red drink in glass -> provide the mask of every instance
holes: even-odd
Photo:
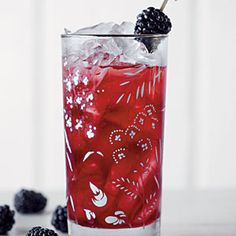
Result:
[[[166,65],[155,65],[121,62],[118,55],[108,66],[94,60],[97,54],[83,60],[79,57],[70,58],[66,55],[63,59],[63,74],[64,108],[67,179],[67,204],[69,221],[82,227],[109,229],[126,229],[137,228],[144,229],[149,225],[155,224],[160,219],[161,197],[163,138],[166,77]],[[107,60],[110,56],[104,52],[102,60]],[[154,231],[150,234],[135,234],[138,235],[155,235]],[[98,235],[94,233],[89,235]]]

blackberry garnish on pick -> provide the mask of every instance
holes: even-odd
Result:
[[[57,236],[59,235],[52,230],[45,228],[43,228],[38,226],[33,228],[27,233],[27,235],[25,236]]]
[[[53,213],[52,219],[51,222],[54,227],[58,230],[62,232],[66,233],[68,232],[67,219],[67,207],[58,206]]]
[[[31,190],[27,190],[23,189],[22,190],[18,192],[15,196],[14,203],[16,210],[20,213],[26,214],[33,213],[37,213],[41,211],[45,208],[47,201],[47,199],[40,193]]]
[[[0,206],[0,235],[4,235],[8,233],[7,232],[11,230],[15,222],[14,217],[15,212],[11,210],[10,209],[8,205],[3,205],[5,206]]]
[[[153,7],[149,7],[140,14],[138,15],[136,24],[135,29],[135,33],[140,34],[167,34],[170,32],[172,25],[167,15],[166,15],[160,10]]]
[[[172,25],[170,20],[168,16],[163,13],[164,8],[167,3],[168,0],[165,0],[160,10],[153,7],[150,7],[142,11],[142,13],[137,16],[137,19],[135,27],[135,34],[141,34],[139,35],[146,34],[167,34],[171,31]],[[158,46],[154,44],[157,43],[157,40],[152,40],[154,39],[146,37],[141,37],[137,39],[143,42],[146,46],[149,52],[153,52],[157,47]]]

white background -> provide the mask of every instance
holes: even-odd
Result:
[[[161,0],[98,0],[19,0],[0,1],[0,115],[0,191],[7,190],[15,191],[23,186],[46,190],[60,190],[65,189],[64,151],[62,108],[61,57],[60,35],[65,27],[75,29],[104,21],[135,21],[135,16],[143,9],[151,5],[159,7]],[[173,28],[169,41],[168,89],[167,104],[165,141],[164,184],[166,189],[229,189],[236,188],[236,58],[236,1],[230,0],[182,0],[176,1],[170,0],[166,12],[172,20]]]

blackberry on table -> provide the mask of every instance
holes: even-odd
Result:
[[[18,192],[15,196],[14,201],[14,205],[16,209],[19,213],[27,214],[32,213],[36,213],[42,211],[45,207],[47,203],[47,199],[40,193],[31,190],[27,190],[23,189],[22,190]]]
[[[160,9],[157,9],[153,7],[150,7],[142,11],[142,13],[137,16],[137,19],[135,27],[135,34],[143,35],[144,34],[167,34],[171,31],[172,25],[170,20],[168,16],[163,13]],[[154,40],[151,39],[153,38],[139,37],[141,38],[137,38],[137,39],[145,44],[149,52],[151,52],[155,49]]]
[[[58,230],[62,232],[66,233],[68,232],[67,217],[67,207],[58,206],[53,213],[52,219],[51,222],[54,227]]]
[[[0,206],[0,235],[4,235],[9,231],[11,230],[15,222],[14,217],[15,212],[12,210],[9,209],[11,208],[7,205],[3,205],[5,206]]]
[[[57,236],[59,235],[52,230],[45,228],[43,228],[39,226],[35,227],[33,227],[27,234],[26,236]]]

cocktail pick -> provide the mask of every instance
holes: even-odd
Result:
[[[168,2],[168,0],[164,0],[164,1],[160,9],[160,11],[162,11],[163,12]],[[174,0],[176,1],[178,0]]]

